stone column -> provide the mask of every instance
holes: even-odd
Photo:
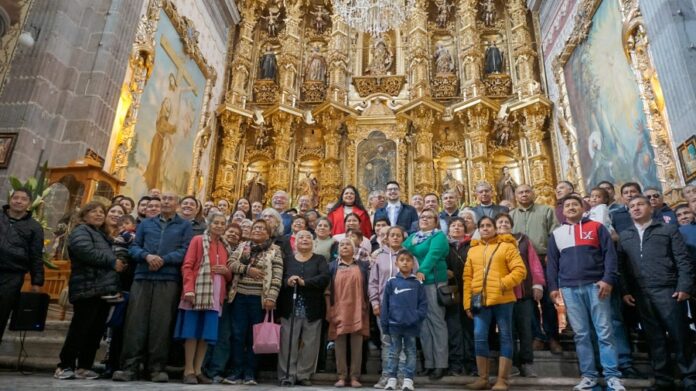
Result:
[[[297,118],[284,112],[278,112],[272,119],[272,126],[274,130],[273,143],[275,150],[274,160],[271,166],[269,184],[269,195],[279,190],[290,191],[290,181],[291,163],[289,159],[289,152],[292,141],[293,133],[293,125]]]
[[[244,107],[249,99],[248,92],[248,85],[255,67],[255,62],[252,58],[254,43],[254,29],[258,20],[257,9],[261,4],[256,2],[250,2],[241,9],[242,18],[238,44],[236,48],[236,55],[234,60],[231,65],[231,71],[232,77],[231,88],[226,92],[225,103],[229,105],[235,105]]]
[[[515,72],[517,77],[517,83],[515,87],[515,91],[519,97],[535,95],[540,93],[540,85],[536,78],[535,65],[537,54],[534,49],[532,40],[527,21],[527,5],[525,0],[507,0],[507,10],[510,16],[511,30],[512,62],[511,72]]]
[[[409,43],[408,64],[410,95],[411,99],[417,99],[426,96],[430,96],[430,78],[431,58],[428,46],[427,19],[428,16],[427,11],[428,1],[422,0],[418,0],[411,14],[408,30]]]
[[[426,109],[421,106],[415,112],[413,123],[416,129],[415,138],[415,153],[414,164],[415,162],[414,189],[417,194],[424,194],[435,191],[435,184],[432,145],[433,136],[432,127],[434,120],[434,116],[431,110]]]
[[[530,184],[534,189],[539,203],[553,205],[554,201],[553,178],[551,171],[550,161],[544,147],[544,134],[543,127],[546,119],[549,113],[549,107],[540,103],[536,103],[521,110],[521,115],[525,118],[522,122],[522,132],[526,145],[526,155],[529,166],[530,178]],[[578,183],[578,192],[582,194],[584,190],[582,183]]]
[[[292,4],[288,4],[286,10],[285,29],[280,38],[281,44],[281,50],[278,61],[279,73],[279,79],[281,91],[281,99],[280,103],[294,106],[299,97],[299,91],[297,87],[297,77],[300,67],[300,57],[301,49],[300,40],[301,34],[300,23],[302,19],[303,13],[301,9],[302,2],[297,0]]]
[[[220,147],[219,157],[217,163],[215,182],[215,187],[212,194],[215,199],[219,199],[224,198],[229,200],[234,199],[237,192],[236,179],[238,170],[241,169],[238,159],[239,153],[239,144],[242,139],[241,126],[244,122],[244,118],[236,114],[229,112],[224,112],[220,118],[222,129],[221,139],[219,143]]]
[[[465,99],[484,94],[484,87],[481,81],[482,77],[483,63],[483,50],[477,30],[476,26],[477,8],[477,0],[460,0],[457,9],[457,17],[459,21],[457,35],[460,50],[459,55],[459,71],[461,83],[461,91]]]
[[[335,13],[332,17],[332,27],[331,36],[329,44],[328,65],[329,86],[328,88],[327,99],[334,102],[345,103],[347,96],[349,69],[349,47],[348,26],[342,18]]]

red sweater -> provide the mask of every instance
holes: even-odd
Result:
[[[334,235],[345,233],[346,229],[344,225],[344,206],[341,206],[328,214],[327,219],[331,222],[332,226],[331,234]],[[352,208],[352,212],[360,218],[361,223],[360,225],[363,236],[369,239],[372,235],[372,228],[369,215],[366,211],[354,205]]]
[[[195,283],[203,258],[203,235],[198,235],[193,237],[188,248],[181,270],[183,278],[183,283],[182,298],[185,293],[191,292],[195,292]],[[211,275],[215,275],[212,271],[213,266],[218,265],[227,266],[228,255],[225,246],[219,241],[210,243],[209,252],[211,271]],[[226,284],[224,284],[221,290],[221,297],[219,298],[222,302],[226,296]],[[224,277],[227,282],[231,281],[232,277],[231,270]]]

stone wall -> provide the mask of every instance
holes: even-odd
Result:
[[[50,166],[60,166],[80,157],[90,148],[103,155],[106,151],[119,94],[139,15],[144,0],[72,0],[68,1],[36,0],[28,19],[26,28],[35,31],[36,44],[31,48],[19,48],[14,57],[6,85],[0,98],[0,132],[20,132],[9,169],[0,170],[0,193],[5,193],[8,185],[6,179],[9,174],[23,178],[34,175],[39,162],[48,161]]]

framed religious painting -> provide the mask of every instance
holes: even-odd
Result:
[[[192,21],[179,13],[171,0],[151,1],[146,12],[147,24],[136,35],[135,48],[131,62],[132,80],[129,84],[141,88],[131,88],[131,107],[123,111],[127,113],[118,137],[111,170],[128,183],[122,189],[123,193],[136,197],[147,193],[152,188],[184,194],[190,193],[196,178],[196,141],[205,126],[205,117],[210,101],[210,92],[216,78],[215,71],[207,64],[198,45],[198,33]],[[153,40],[142,40],[155,46],[138,46],[141,34],[150,34]]]
[[[678,148],[678,153],[684,177],[685,182],[688,183],[696,179],[696,136],[691,136],[690,138],[681,144]]]
[[[590,189],[605,180],[615,183],[638,182],[644,187],[653,186],[660,188],[669,183],[669,178],[676,178],[674,155],[664,140],[669,140],[668,126],[664,112],[664,102],[658,101],[659,79],[649,56],[649,43],[636,0],[586,0],[579,2],[574,29],[560,54],[554,61],[554,70],[560,93],[561,132],[570,152],[569,160],[578,168],[582,189]]]
[[[13,132],[11,133],[0,133],[0,169],[4,169],[8,168],[18,136],[18,132]]]

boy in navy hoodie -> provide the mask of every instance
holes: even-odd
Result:
[[[399,271],[395,277],[388,280],[384,289],[380,320],[383,334],[389,337],[391,341],[387,370],[389,377],[385,390],[395,390],[397,382],[397,373],[400,355],[403,347],[406,357],[404,372],[403,391],[414,391],[413,381],[416,365],[416,339],[419,335],[421,324],[427,314],[427,301],[424,289],[421,282],[412,274],[415,260],[412,254],[405,249],[398,253],[395,263]]]
[[[597,340],[599,344],[599,358],[607,384],[607,390],[616,391],[626,391],[621,381],[622,375],[618,367],[618,356],[612,322],[611,291],[618,281],[617,264],[617,256],[610,233],[602,223],[583,218],[584,209],[582,200],[579,196],[571,194],[562,199],[561,204],[565,219],[564,223],[553,231],[549,239],[547,257],[547,279],[549,294],[552,300],[559,302],[561,294],[565,303],[567,316],[575,333],[574,339],[582,380],[572,389],[576,391],[590,391],[596,387],[599,374],[595,364],[592,333],[596,333]]]

